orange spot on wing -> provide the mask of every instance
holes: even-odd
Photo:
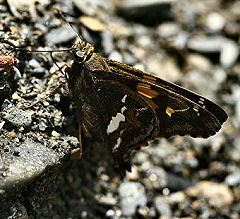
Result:
[[[151,82],[155,82],[156,80],[157,79],[149,75],[143,75],[143,78],[148,81]]]
[[[143,83],[139,83],[136,88],[137,88],[137,92],[142,95],[150,99],[154,98],[159,95],[159,92],[152,89],[151,90],[151,86]]]
[[[175,110],[168,106],[167,107],[166,109],[166,113],[170,118],[172,114],[175,113]]]

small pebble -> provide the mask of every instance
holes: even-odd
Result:
[[[111,210],[107,210],[106,215],[107,218],[112,218],[116,215],[115,214],[114,210],[110,209]]]
[[[191,186],[192,186],[192,182],[188,179],[183,177],[184,176],[181,176],[168,172],[167,179],[167,188],[169,188],[171,190],[176,191],[180,191],[185,189]]]
[[[45,101],[43,101],[43,105],[46,107],[50,105],[49,102]]]
[[[201,55],[197,54],[190,54],[187,60],[189,65],[194,69],[197,69],[201,71],[207,72],[211,70],[212,66],[210,60],[205,57]]]
[[[181,203],[185,201],[186,199],[186,194],[185,196],[184,192],[180,191],[179,192],[171,193],[169,197],[169,202],[172,203]]]
[[[235,186],[240,185],[240,170],[239,170],[237,171],[236,171],[232,173],[226,177],[224,182],[229,186]]]
[[[150,169],[146,172],[146,176],[149,180],[149,184],[151,184],[153,188],[158,189],[159,189],[163,188],[167,186],[167,175],[164,169],[160,167],[154,167]]]
[[[221,50],[222,45],[223,41],[223,38],[219,36],[214,36],[210,37],[204,36],[198,36],[190,38],[187,44],[189,49],[191,49],[198,52],[207,53],[219,53]]]
[[[45,36],[47,43],[52,44],[59,44],[68,42],[76,38],[77,36],[75,32],[71,27],[66,26],[62,26],[52,30],[45,35]]]
[[[19,96],[16,92],[12,94],[12,99],[15,100],[19,100],[21,98]]]
[[[60,137],[60,134],[54,130],[51,132],[51,135],[54,137]]]
[[[234,65],[237,60],[239,56],[239,47],[234,41],[228,40],[224,40],[221,46],[221,48],[220,61],[223,67],[228,68]]]
[[[109,56],[109,59],[116,60],[114,61],[122,62],[123,59],[120,53],[115,50],[114,51],[113,50]]]
[[[103,32],[105,29],[104,25],[97,19],[93,17],[85,16],[81,16],[80,19],[79,19],[82,24],[86,27],[92,31],[99,32]]]
[[[168,22],[170,23],[164,23],[160,25],[159,26],[157,31],[160,37],[167,38],[174,36],[178,34],[180,30],[180,28],[176,23],[172,23]]]
[[[142,23],[151,24],[158,24],[162,20],[170,20],[173,16],[172,12],[171,11],[173,3],[177,0],[130,0],[132,1],[126,0],[122,0],[119,8],[120,14],[129,20],[134,20]]]
[[[37,60],[33,59],[28,62],[30,67],[35,68],[40,68],[41,66],[39,62]]]
[[[45,131],[48,126],[42,121],[41,121],[38,126],[39,130],[41,131]]]
[[[139,183],[131,182],[123,182],[124,183],[121,183],[118,192],[119,190],[120,199],[120,203],[123,215],[128,216],[133,216],[136,211],[138,206],[145,206],[146,204],[146,196],[143,185]]]
[[[201,181],[194,186],[187,189],[186,192],[187,195],[193,197],[197,198],[201,196],[205,197],[208,201],[209,199],[209,204],[212,206],[219,208],[223,207],[227,205],[231,205],[233,201],[233,195],[229,187],[221,183],[217,183],[208,181]]]
[[[155,198],[154,203],[155,206],[158,212],[161,216],[161,217],[166,218],[172,218],[172,212],[170,207],[165,197],[163,197],[159,196]]]
[[[209,29],[215,32],[221,31],[223,28],[226,22],[225,18],[223,16],[216,12],[214,12],[210,13],[207,17],[207,22],[206,24]]]
[[[99,202],[100,203],[104,205],[111,206],[113,206],[117,204],[117,202],[116,198],[113,198],[115,197],[104,195],[106,196],[102,196],[96,197]]]
[[[4,68],[4,70],[8,73],[9,73],[13,66],[14,62],[14,60],[12,56],[5,56],[1,55],[0,58],[0,68]]]
[[[1,121],[3,122],[0,122],[0,131],[2,129],[5,123],[5,121]]]
[[[104,49],[104,53],[107,55],[108,55],[114,50],[114,46],[113,39],[109,31],[105,31],[101,33],[102,39],[102,44]]]
[[[35,21],[37,20],[37,15],[36,8],[35,4],[37,0],[23,0],[19,1],[11,0],[7,0],[9,6],[11,11],[15,17],[20,18],[22,18],[22,13],[17,12],[20,11],[22,11],[27,8],[27,10],[30,14],[32,20]]]

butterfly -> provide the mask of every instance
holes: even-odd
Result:
[[[227,115],[224,110],[214,103],[207,99],[184,88],[122,63],[102,57],[100,54],[94,52],[94,46],[80,39],[80,42],[73,45],[69,51],[73,57],[73,63],[65,69],[69,89],[78,109],[79,131],[79,139],[81,143],[82,133],[86,136],[90,136],[109,148],[112,153],[115,167],[124,175],[126,171],[131,171],[131,157],[134,151],[140,149],[141,145],[148,145],[149,141],[159,137],[163,137],[167,138],[177,135],[189,135],[193,137],[198,137],[207,138],[213,135],[220,130],[221,126],[227,119]]]

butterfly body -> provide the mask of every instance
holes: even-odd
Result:
[[[122,63],[107,59],[94,52],[94,47],[83,41],[73,46],[71,52],[74,58],[73,64],[65,70],[68,77],[68,85],[74,99],[79,109],[80,133],[82,129],[86,133],[110,148],[113,154],[115,165],[124,174],[126,170],[131,171],[131,154],[142,145],[147,145],[149,140],[153,140],[157,137],[170,137],[176,135],[189,135],[193,137],[202,137],[206,138],[214,134],[220,129],[222,124],[227,118],[226,113],[217,105],[203,97],[176,85]]]

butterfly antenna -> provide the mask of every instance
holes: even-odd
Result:
[[[58,9],[56,9],[57,12],[64,22],[68,24],[76,34],[79,38],[81,41],[82,43],[84,41],[82,37],[77,31],[73,25],[69,22],[68,22],[62,12]]]
[[[20,47],[16,46],[9,42],[1,39],[0,41],[2,42],[3,47],[7,50],[9,50],[8,55],[15,51],[22,51],[32,53],[41,53],[46,52],[50,53],[50,56],[53,62],[58,68],[59,71],[64,75],[66,74],[62,71],[62,67],[59,66],[53,56],[53,53],[56,52],[68,52],[72,49],[70,48],[65,49],[51,50],[34,50]],[[3,44],[7,44],[12,47],[14,48],[8,48]]]
[[[64,73],[62,69],[63,67],[64,66],[60,67],[56,61],[53,56],[53,53],[50,53],[50,56],[53,62],[57,67],[60,72],[66,77],[66,73]]]
[[[1,40],[1,42],[4,47],[4,49],[11,51],[9,52],[11,53],[15,51],[23,51],[31,53],[40,53],[47,52],[51,53],[56,52],[68,52],[72,49],[70,48],[63,49],[51,50],[36,50],[20,47],[17,46],[5,40]],[[8,48],[3,44],[7,44],[13,48]]]

